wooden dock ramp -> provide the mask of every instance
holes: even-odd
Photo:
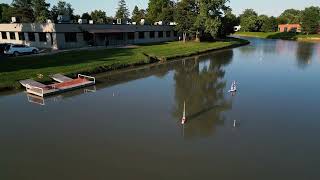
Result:
[[[52,79],[60,83],[67,82],[67,81],[71,81],[74,79],[65,76],[61,74],[57,74],[50,76]]]
[[[32,79],[26,79],[28,80],[23,80],[19,81],[22,86],[27,87],[27,85],[31,86],[40,87],[45,87],[47,86],[43,84],[36,81]]]

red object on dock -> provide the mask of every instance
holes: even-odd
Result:
[[[82,78],[78,78],[73,80],[60,83],[54,84],[52,85],[56,88],[64,88],[70,86],[72,86],[80,84],[87,82],[90,82],[86,79]]]

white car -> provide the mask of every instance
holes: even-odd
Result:
[[[24,45],[10,44],[5,47],[4,54],[9,55],[18,56],[24,54],[37,54],[39,51],[39,49],[37,48]]]

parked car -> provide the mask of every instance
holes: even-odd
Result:
[[[0,44],[0,55],[4,54],[5,47],[9,45],[7,44]]]
[[[39,51],[39,49],[37,48],[24,45],[11,44],[7,46],[6,45],[4,52],[4,54],[9,55],[18,56],[24,54],[37,54]]]

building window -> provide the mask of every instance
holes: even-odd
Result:
[[[163,38],[163,31],[159,31],[158,33],[158,37],[161,38]]]
[[[35,33],[29,32],[28,35],[29,41],[33,41],[34,43],[35,39]]]
[[[77,33],[67,32],[69,33],[65,33],[65,42],[77,42]]]
[[[128,35],[128,39],[130,40],[134,40],[135,38],[135,33],[133,32],[129,32]]]
[[[10,39],[12,40],[16,40],[15,33],[16,32],[10,32]]]
[[[123,33],[116,33],[118,34],[114,34],[115,41],[116,40],[120,40],[120,41],[124,40],[124,36]]]
[[[166,31],[166,37],[171,37],[171,31]]]
[[[1,32],[2,38],[3,39],[7,39],[7,35],[6,32]]]
[[[25,37],[23,32],[19,32],[18,34],[19,36],[19,40],[25,40]]]
[[[155,33],[156,32],[153,31],[149,32],[150,38],[155,38]]]
[[[178,33],[177,31],[174,31],[174,37],[177,37]]]
[[[284,32],[288,32],[288,28],[286,26],[284,29]]]
[[[145,37],[145,32],[139,32],[139,39],[144,39]]]
[[[42,42],[47,42],[47,40],[46,33],[38,33],[39,35],[39,41]]]
[[[85,33],[84,31],[83,38],[84,36],[84,41],[93,41],[94,37],[93,34],[86,31]]]

